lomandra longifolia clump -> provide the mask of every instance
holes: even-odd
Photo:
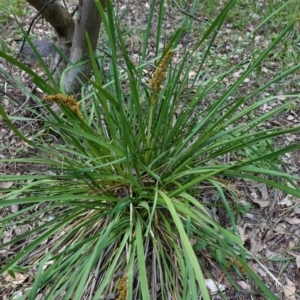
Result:
[[[202,3],[195,1],[190,16],[185,15],[178,29],[163,36],[165,1],[151,1],[148,24],[142,34],[144,43],[139,65],[133,64],[112,3],[107,0],[107,12],[98,7],[103,21],[104,44],[108,56],[91,53],[93,76],[89,86],[82,86],[79,102],[72,96],[63,95],[59,88],[54,89],[30,70],[0,50],[0,56],[26,71],[46,96],[45,100],[57,103],[65,114],[61,116],[50,110],[44,112],[42,126],[56,133],[54,138],[45,130],[42,135],[33,133],[30,145],[39,150],[28,161],[29,153],[22,157],[1,159],[1,163],[28,165],[28,171],[21,174],[0,174],[0,184],[4,184],[0,194],[0,210],[5,212],[1,220],[4,225],[1,232],[10,237],[13,229],[26,227],[30,229],[1,242],[0,277],[9,278],[8,286],[20,274],[29,275],[21,300],[36,300],[42,295],[47,300],[107,299],[112,295],[117,300],[134,299],[146,300],[157,299],[207,300],[211,298],[208,282],[212,280],[224,300],[237,289],[240,293],[239,281],[247,282],[249,294],[259,294],[263,298],[273,300],[278,299],[248,264],[260,259],[244,248],[244,240],[240,237],[235,211],[241,197],[231,186],[236,182],[246,185],[255,181],[299,199],[298,177],[280,170],[274,160],[289,152],[298,149],[299,145],[285,146],[277,150],[270,148],[261,150],[261,144],[300,129],[264,126],[276,115],[287,111],[299,95],[285,95],[286,102],[273,106],[265,113],[259,108],[276,102],[276,95],[264,97],[264,92],[277,82],[282,82],[300,66],[290,67],[258,87],[249,87],[249,94],[245,94],[244,81],[255,73],[277,48],[291,29],[292,23],[259,52],[256,48],[249,56],[249,65],[241,62],[228,69],[222,52],[222,66],[218,69],[220,59],[214,64],[216,39],[227,14],[237,1],[230,0],[215,19],[203,31],[199,30],[199,42],[185,43],[187,30],[191,34],[196,32],[190,19]],[[26,142],[26,135],[15,126],[16,116],[8,116],[0,102],[0,114],[12,131]],[[157,62],[148,86],[144,83],[143,70]],[[156,29],[156,58],[146,55]],[[220,274],[224,273],[224,279],[219,285],[212,271],[217,269]],[[44,108],[39,98],[18,84]],[[230,86],[223,85],[226,77],[232,78]],[[12,205],[19,205],[19,211],[11,211]],[[228,54],[227,63],[233,57],[234,51]],[[175,50],[176,63],[171,62]],[[192,71],[195,75],[194,79],[189,76]],[[244,201],[251,201],[246,194]],[[156,26],[158,11],[160,19]],[[239,78],[233,75],[238,70]]]

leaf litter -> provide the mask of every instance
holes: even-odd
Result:
[[[240,193],[239,205],[243,208],[250,204],[251,209],[241,215],[238,226],[241,238],[253,259],[248,262],[250,267],[255,271],[280,299],[299,299],[300,283],[300,199],[295,198],[250,181],[237,180],[231,183]],[[224,70],[239,62],[245,61],[245,64],[223,80],[224,86],[229,87],[241,74],[247,66],[248,55],[253,51],[252,47],[260,49],[266,48],[271,42],[274,34],[279,29],[273,24],[264,24],[257,31],[255,29],[261,18],[260,14],[253,13],[246,26],[238,26],[239,20],[231,17],[220,31],[218,36],[217,45],[212,48],[215,61],[207,61],[204,67],[208,77],[215,72],[215,63],[221,62],[248,33],[253,35],[252,45],[245,43],[228,61],[228,65],[223,65]],[[137,6],[133,1],[119,1],[116,5],[123,17],[119,19],[128,29],[132,36],[126,40],[129,53],[133,62],[138,64],[141,49],[142,33],[139,29],[147,23],[147,12],[150,3],[141,0]],[[5,163],[1,163],[1,158],[23,157],[28,155],[29,147],[15,136],[1,120],[0,127],[0,141],[3,145],[0,155],[0,167],[2,173],[14,175],[28,173],[28,166]],[[212,293],[216,295],[214,299],[218,299],[218,290],[223,290],[225,295],[229,299],[250,299],[250,287],[248,282],[237,280],[238,284],[243,291],[249,291],[249,294],[240,294],[232,289],[226,280],[218,282],[221,271],[220,269],[212,280],[210,272],[217,266],[211,261],[211,268],[206,274],[207,284]],[[1,289],[0,296],[2,300],[12,296],[16,300],[32,283],[29,275],[14,272],[14,277],[7,273],[3,278],[6,283],[6,287]],[[270,59],[262,65],[261,70],[263,77],[262,81],[258,81],[255,77],[246,79],[241,88],[248,94],[254,86],[261,85],[276,74],[281,67],[279,57],[283,51],[279,45],[278,52],[274,54],[274,60]],[[1,100],[9,115],[23,116],[26,111],[26,104],[30,102],[18,90],[13,88],[13,83],[8,83],[6,90],[10,97],[4,96]],[[260,109],[260,113],[265,113],[285,100],[279,96],[287,92],[295,93],[299,88],[299,78],[290,77],[287,82],[271,86],[262,97],[267,97],[266,93],[279,95],[277,101],[271,104],[266,104]],[[290,127],[300,124],[300,99],[297,105],[263,125],[270,128],[274,125]],[[16,23],[11,20],[3,37],[11,51],[16,53],[21,35]],[[168,10],[165,21],[166,36],[179,24],[183,16],[176,6],[166,3]],[[282,161],[287,171],[295,175],[300,175],[300,150],[282,156]],[[4,231],[2,243],[8,242],[16,236],[31,230],[35,225],[23,225],[7,226]],[[199,23],[195,22],[195,32],[178,47],[174,61],[180,61],[184,43],[188,43],[190,48],[198,41],[202,31],[197,28]],[[37,39],[50,39],[54,31],[44,22],[36,22],[34,33]],[[300,142],[300,133],[293,133],[275,140],[275,146],[285,146]],[[16,120],[12,122],[24,133],[30,133],[36,130],[37,124]],[[28,13],[19,20],[26,29],[35,14],[34,10],[28,6]],[[13,68],[13,74],[17,74],[29,88],[33,87],[27,75]],[[6,256],[13,256],[16,251],[9,246],[0,250],[0,254]],[[11,206],[10,210],[6,209],[0,212],[0,217],[19,211],[18,206]],[[153,48],[154,37],[147,50],[147,59],[151,59],[155,56]],[[206,27],[208,18],[199,11],[197,18],[201,18],[203,22],[200,26]],[[10,188],[13,182],[0,182],[0,190]],[[194,80],[197,73],[193,69],[189,73],[189,79]],[[10,66],[0,60],[1,68],[10,70]],[[263,7],[266,1],[262,0],[255,3],[259,7]],[[46,251],[48,240],[41,248],[41,252]],[[145,74],[150,76],[151,68],[145,70]],[[183,9],[190,10],[187,2]],[[35,266],[29,273],[33,275]],[[200,83],[204,79],[196,78]],[[209,95],[213,98],[219,95]],[[113,294],[111,299],[116,299]]]

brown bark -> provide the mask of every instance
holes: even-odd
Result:
[[[64,88],[68,94],[80,92],[82,82],[85,83],[90,76],[92,67],[90,61],[90,57],[86,38],[86,34],[88,34],[93,50],[95,51],[99,35],[101,19],[99,12],[95,4],[95,0],[79,0],[78,16],[75,23],[73,19],[66,9],[58,3],[58,0],[25,0],[39,11],[41,11],[41,15],[48,21],[55,30],[58,36],[57,46],[70,58],[69,68],[64,75]],[[55,74],[56,81],[59,82],[59,77],[66,68],[68,64],[64,59],[59,65],[57,72]],[[80,65],[74,65],[81,61],[87,61],[87,63]],[[105,0],[100,0],[102,7],[105,8]]]
[[[90,76],[92,67],[91,65],[89,52],[86,37],[87,33],[92,45],[93,50],[95,51],[99,35],[101,21],[101,17],[97,8],[95,4],[94,0],[79,0],[78,15],[75,25],[75,29],[70,55],[70,59],[73,64],[77,63],[81,61],[89,61],[81,66],[71,68],[65,75],[64,80],[64,85],[67,93],[74,93],[79,92],[82,84],[81,82],[85,83]],[[101,0],[101,4],[104,9],[105,6],[105,0]]]
[[[41,14],[45,19],[55,30],[57,34],[57,45],[60,50],[68,56],[72,43],[74,33],[75,25],[74,21],[72,17],[66,9],[56,1],[34,0],[25,0],[34,7],[35,7],[37,11],[41,12]],[[66,60],[61,60],[59,55],[57,55],[55,61],[58,68],[53,76],[58,83],[61,72],[66,68],[68,64]]]
[[[42,0],[25,0],[39,11],[45,6],[41,13],[41,14],[46,20],[54,28],[57,33],[59,38],[62,37],[69,38],[69,42],[71,43],[73,37],[74,29],[74,21],[72,17],[64,7],[60,5],[57,1],[53,1],[49,0],[48,1]],[[47,5],[45,4],[50,3]]]

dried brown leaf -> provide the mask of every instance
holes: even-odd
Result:
[[[292,201],[287,197],[289,196],[287,196],[281,200],[278,204],[283,206],[287,206],[288,207],[292,205]]]
[[[8,273],[5,274],[4,279],[7,282],[15,284],[20,284],[24,282],[28,277],[30,275],[24,275],[20,273],[16,272],[14,272],[15,278],[11,277]]]
[[[270,241],[276,236],[273,230],[269,230],[266,234],[265,237],[264,241],[265,239],[265,243],[266,242]]]
[[[255,240],[251,238],[251,244],[250,253],[254,255],[255,256],[261,251],[262,247],[260,242]]]
[[[26,225],[20,226],[18,226],[15,230],[15,232],[17,236],[22,234],[30,230],[31,229],[29,225],[27,223]]]
[[[241,227],[242,226],[237,226],[237,228],[239,232],[241,238],[243,242],[249,238],[245,235],[245,228]]]
[[[300,218],[295,217],[293,218],[288,218],[287,221],[289,224],[296,225],[300,224]]]
[[[286,278],[287,284],[285,285],[283,290],[285,295],[288,298],[286,299],[292,300],[296,300],[295,294],[296,290],[295,284],[290,280],[291,279]]]
[[[267,200],[269,197],[267,187],[264,183],[264,185],[262,185],[261,190],[263,200]]]
[[[19,211],[19,205],[17,204],[13,204],[15,205],[11,205],[11,212],[14,213]]]
[[[0,182],[0,188],[5,189],[10,188],[13,184],[15,182]]]
[[[206,285],[211,294],[214,294],[218,292],[219,291],[224,291],[226,288],[226,286],[222,284],[217,284],[214,280],[210,279],[206,279],[205,282]]]
[[[277,235],[280,234],[285,234],[286,232],[286,224],[281,224],[283,223],[279,224],[273,229],[277,234]]]
[[[257,204],[261,207],[264,208],[270,205],[271,201],[264,201],[256,199],[253,198],[252,201]]]
[[[244,281],[239,281],[237,282],[238,284],[241,288],[241,289],[249,291],[250,289],[250,288],[249,284]]]
[[[296,258],[296,264],[298,269],[300,269],[300,255],[297,255]]]

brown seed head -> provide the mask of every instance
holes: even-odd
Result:
[[[166,79],[166,74],[168,66],[168,64],[172,57],[174,52],[174,50],[170,49],[166,54],[161,61],[155,70],[153,74],[152,78],[150,82],[150,87],[152,94],[151,98],[150,99],[151,104],[153,104],[157,101],[159,92],[162,90],[162,86]]]
[[[120,281],[118,285],[118,288],[117,288],[120,293],[117,299],[118,300],[126,300],[127,298],[127,293],[128,289],[127,284],[127,276],[123,276]]]
[[[54,102],[60,105],[64,105],[69,107],[74,113],[81,117],[82,117],[82,114],[80,108],[81,107],[80,103],[77,102],[74,96],[60,94],[57,94],[53,95],[45,95],[43,96],[43,100]]]

